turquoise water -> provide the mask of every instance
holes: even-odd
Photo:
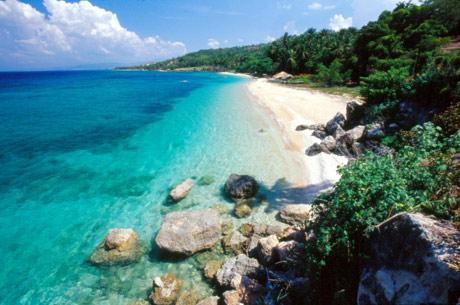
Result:
[[[227,176],[234,172],[254,175],[269,188],[289,171],[290,162],[283,154],[283,148],[262,111],[257,109],[244,90],[246,79],[209,73],[184,73],[89,71],[73,72],[0,73],[0,207],[0,304],[124,304],[133,299],[146,297],[153,278],[167,271],[173,271],[186,281],[186,286],[194,285],[205,292],[209,290],[192,258],[175,263],[161,258],[152,250],[137,264],[122,267],[100,268],[88,265],[85,260],[109,229],[115,227],[133,227],[149,248],[163,216],[173,210],[203,208],[219,203],[233,206],[221,196],[221,188]],[[211,175],[216,181],[208,186],[195,186],[187,198],[174,206],[165,204],[165,199],[171,186],[189,177],[198,178],[205,175]]]

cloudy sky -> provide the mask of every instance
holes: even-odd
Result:
[[[375,20],[381,11],[393,8],[399,0],[317,0],[313,1],[297,0],[181,0],[97,0],[83,1],[61,0],[0,0],[0,70],[30,70],[81,67],[92,65],[133,64],[149,62],[181,55],[187,52],[208,48],[215,48],[266,42],[279,37],[285,32],[294,34],[303,32],[310,27],[338,30],[352,26],[359,27],[371,20]]]

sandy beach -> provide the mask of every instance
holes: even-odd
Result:
[[[294,88],[271,82],[266,79],[254,79],[248,83],[247,90],[253,98],[270,116],[285,144],[285,148],[291,153],[301,167],[304,179],[295,182],[297,188],[302,189],[305,201],[309,201],[321,191],[331,187],[339,178],[337,168],[347,163],[346,158],[324,153],[310,157],[305,154],[305,149],[316,142],[321,142],[318,138],[311,135],[312,130],[296,131],[296,127],[301,124],[324,124],[338,112],[345,113],[348,98],[342,96],[330,95],[307,89]]]

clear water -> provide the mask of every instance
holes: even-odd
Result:
[[[149,248],[165,213],[175,210],[208,207],[220,202],[232,207],[221,195],[221,188],[227,176],[234,172],[255,175],[267,188],[267,195],[274,194],[283,177],[289,180],[290,162],[264,115],[251,101],[244,90],[245,79],[208,73],[184,73],[89,71],[73,72],[0,73],[0,304],[124,304],[133,299],[146,297],[154,277],[172,270],[186,281],[186,286],[193,285],[205,292],[209,290],[193,260],[169,261],[151,251],[137,264],[122,267],[100,268],[89,265],[84,261],[111,227],[133,227]],[[211,175],[216,181],[208,186],[195,186],[189,196],[177,205],[165,205],[165,199],[171,186],[186,178]],[[270,203],[263,212],[274,210]]]

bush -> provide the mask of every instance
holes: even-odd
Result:
[[[407,84],[407,79],[409,75],[409,72],[407,68],[391,68],[387,71],[375,71],[367,77],[361,78],[362,84],[360,93],[365,98],[368,103],[373,104],[397,100],[401,98],[406,90]]]
[[[446,139],[442,138],[441,129],[430,123],[411,129],[409,142],[393,156],[379,156],[369,155],[355,161],[340,170],[341,178],[337,183],[333,192],[316,198],[314,208],[319,217],[308,229],[312,231],[314,237],[307,245],[309,273],[313,279],[313,287],[320,304],[334,304],[334,299],[321,299],[321,295],[333,295],[330,290],[336,292],[344,289],[349,303],[353,303],[359,278],[359,272],[366,257],[369,236],[376,225],[395,214],[404,211],[414,212],[419,211],[447,219],[458,220],[458,192],[451,192],[459,188],[459,169],[452,166],[452,156],[460,147],[460,131]]]
[[[342,71],[342,65],[338,59],[335,59],[328,67],[322,64],[318,65],[318,72],[314,79],[314,80],[325,84],[329,86],[338,85],[343,84],[345,79],[349,77],[349,73],[342,74],[341,69]]]

